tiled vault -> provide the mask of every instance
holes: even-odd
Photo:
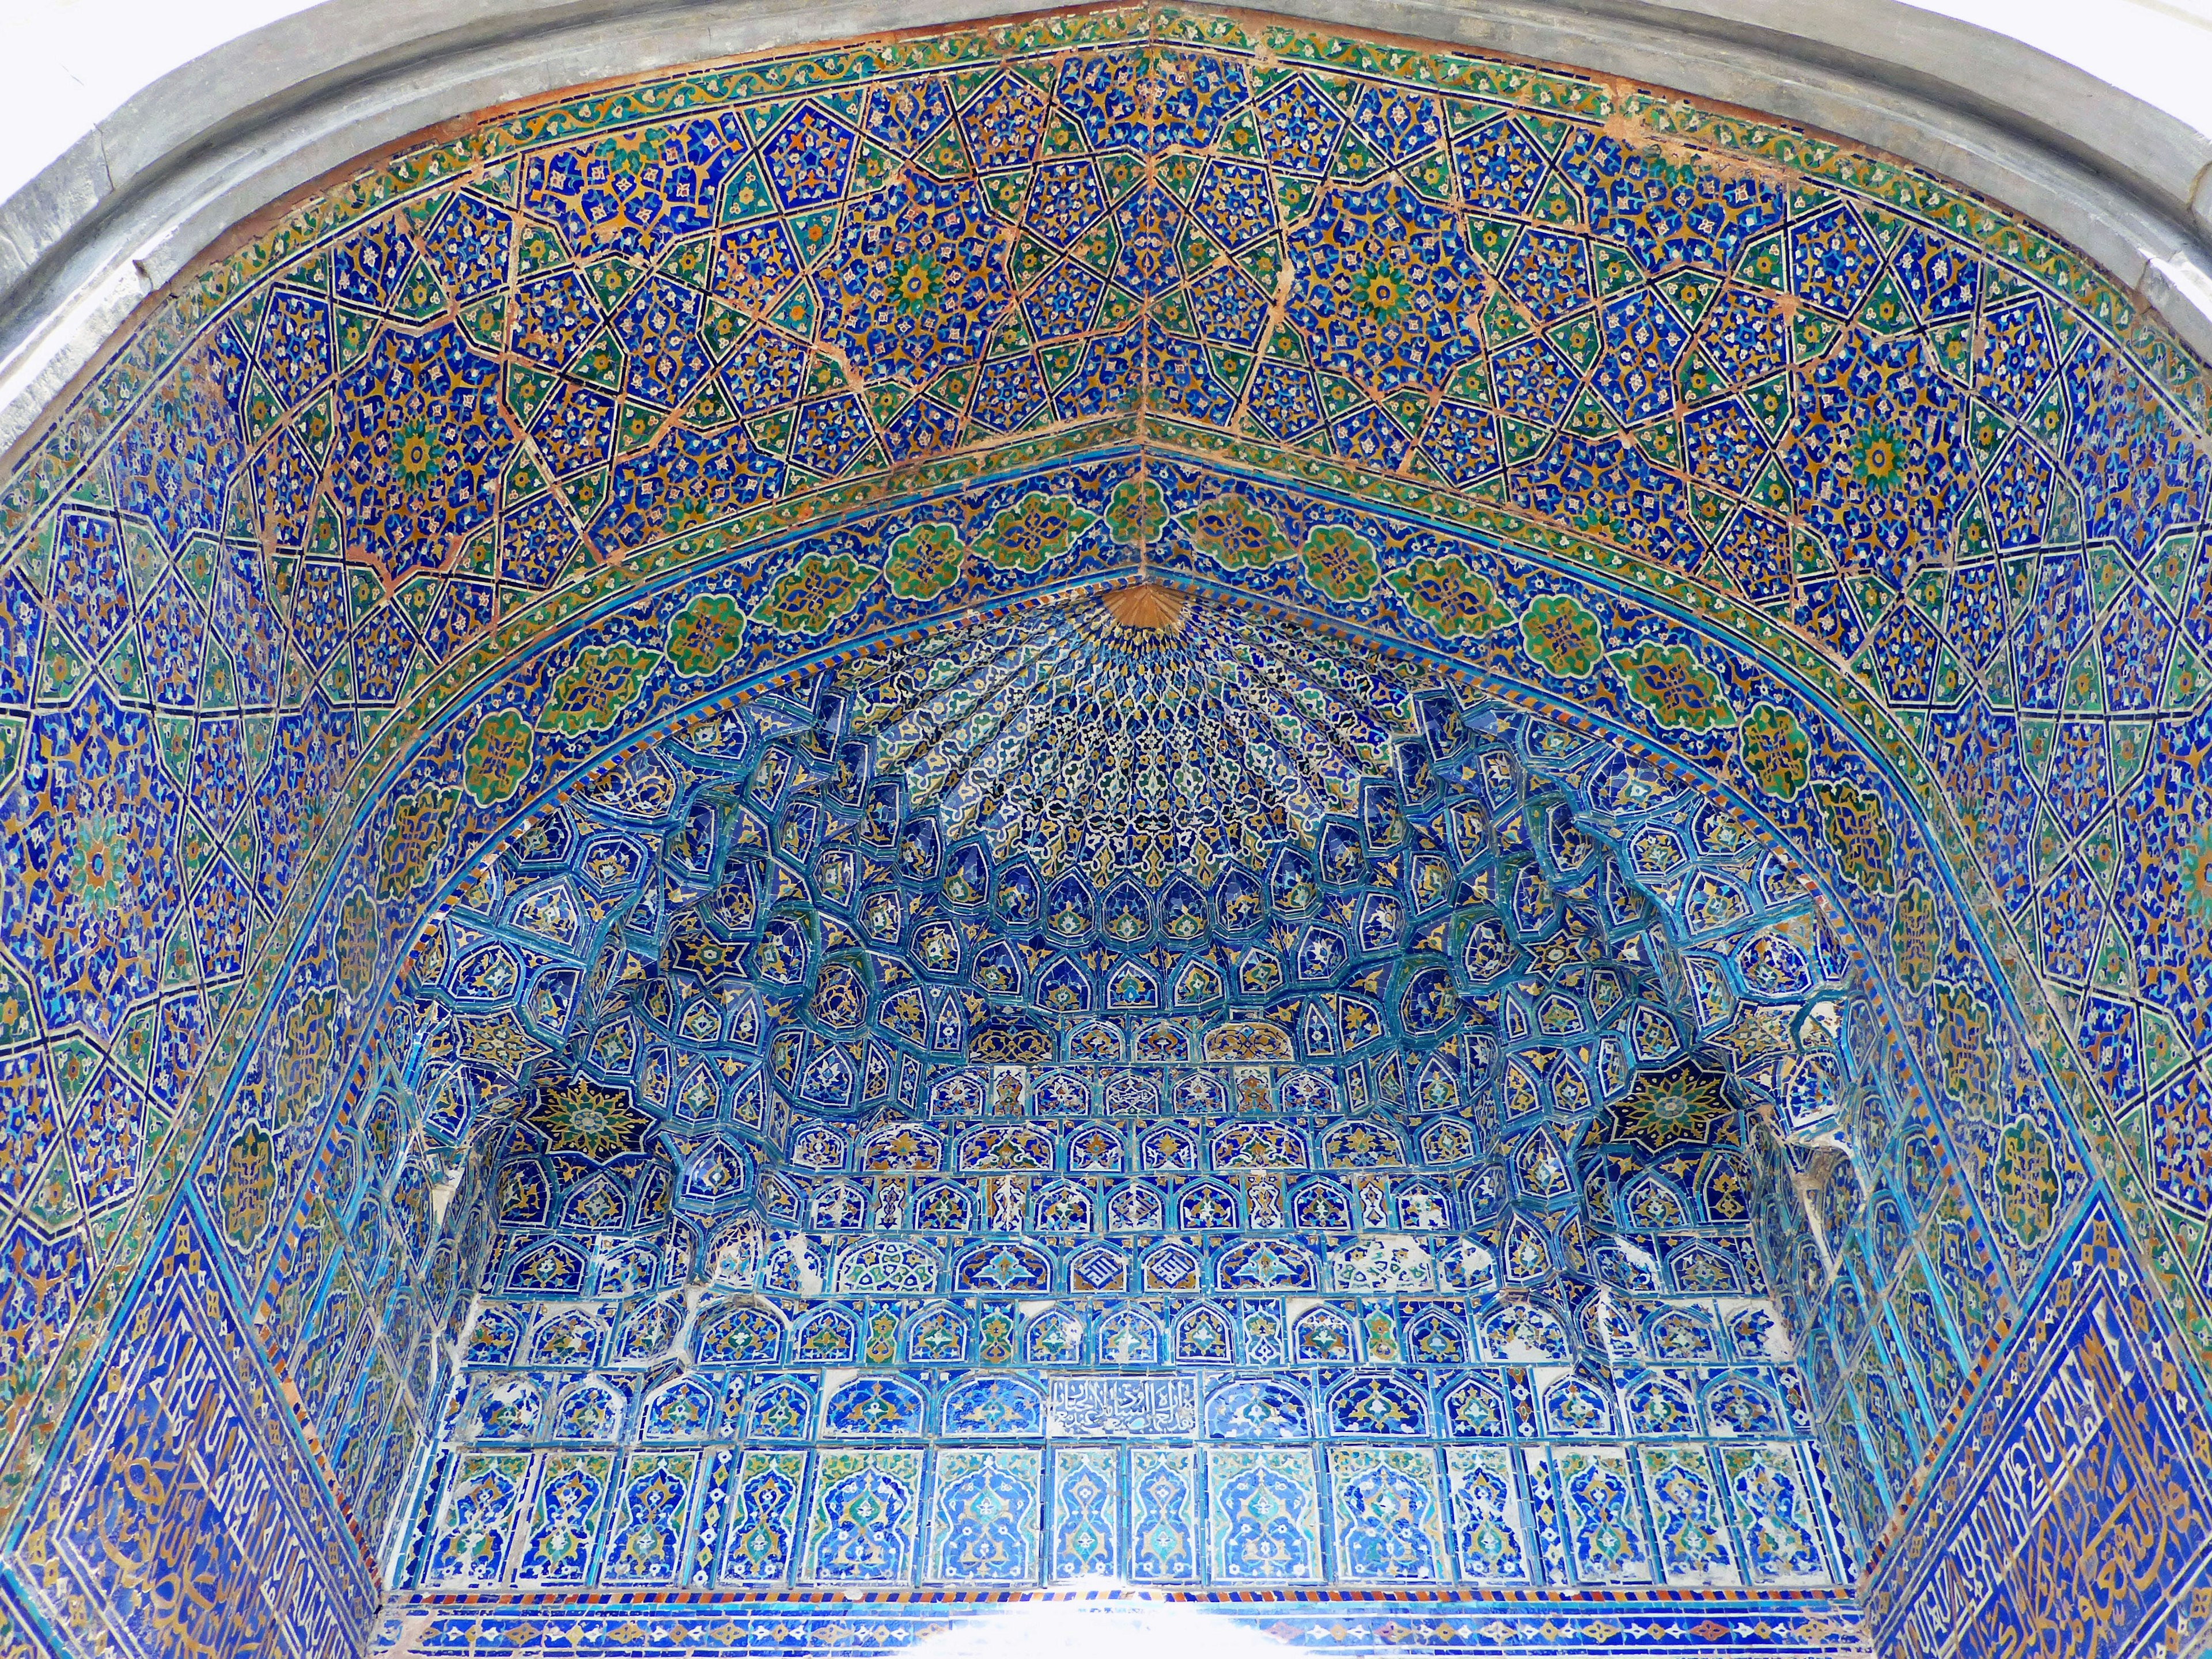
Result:
[[[1842,1103],[1838,947],[1818,922],[1804,873],[1676,777],[1433,673],[1208,603],[1154,598],[1158,627],[1115,621],[1142,587],[968,623],[692,726],[526,825],[467,877],[404,970],[416,1029],[408,1075],[369,1109],[370,1133],[419,1100],[434,1145],[500,1142],[499,1227],[406,1577],[426,1586],[1138,1583],[1826,1584],[1851,1578],[1850,1534],[1831,1522],[1810,1407],[1753,1239],[1753,1158],[1810,1157]]]
[[[312,196],[152,305],[0,477],[0,1654],[632,1655],[905,1648],[1009,1596],[1143,1591],[1305,1643],[1475,1652],[1863,1650],[1917,1658],[2186,1650],[2212,1607],[2212,711],[2205,373],[2096,267],[2008,210],[1876,155],[1648,88],[1246,15],[1111,7],[679,70],[464,122]]]

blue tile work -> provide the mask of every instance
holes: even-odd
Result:
[[[40,1577],[27,1600],[42,1611],[64,1609],[75,1639],[100,1638],[111,1651],[155,1656],[216,1639],[303,1654],[341,1653],[356,1643],[379,1597],[374,1563],[300,1446],[298,1425],[260,1367],[240,1375],[247,1340],[215,1277],[213,1255],[189,1211],[179,1213],[156,1253],[131,1320],[118,1334],[101,1390],[78,1418],[26,1556],[40,1564]]]
[[[157,1288],[149,1267],[185,1210],[228,1313],[205,1327],[236,1380],[273,1363],[305,1434],[267,1443],[337,1498],[390,1581],[427,1547],[415,1524],[476,1289],[527,1224],[499,1222],[500,1091],[426,1099],[410,992],[427,912],[530,815],[673,804],[671,723],[863,644],[1135,570],[1384,640],[1683,781],[1814,880],[1844,988],[1795,994],[1779,949],[1717,955],[1729,900],[1686,871],[1633,868],[1674,945],[1646,965],[1708,1054],[1735,1032],[1755,1250],[1876,1610],[1921,1547],[1982,1407],[2027,1388],[2091,1205],[2141,1267],[2144,1342],[2173,1340],[2173,1367],[2121,1368],[2120,1399],[2185,1415],[2211,1342],[2201,973],[2212,944],[2203,653],[2209,648],[2203,374],[2100,273],[2023,222],[1923,176],[1781,128],[1563,74],[1190,14],[1109,11],[710,70],[507,116],[351,180],[168,297],[0,485],[0,1518],[13,1651],[80,1622],[48,1563],[68,1504],[67,1456]],[[512,1498],[561,1510],[532,1574],[568,1571],[575,1538],[667,1502],[667,1463],[639,1477],[585,1445]],[[1516,1431],[1512,1474],[1641,1503],[1647,1570],[1670,1577],[1686,1538],[1649,1507],[1679,1471]],[[1303,1486],[1250,1457],[1218,1486],[1199,1443],[1145,1453],[1163,1516],[1188,1493],[1190,1574],[1219,1574],[1231,1484],[1304,1516]],[[975,1490],[1028,1478],[1073,1525],[1034,1540],[1040,1577],[1098,1556],[1081,1459],[1011,1436]],[[1327,1459],[1309,1463],[1324,1567],[1420,1558],[1417,1537],[1360,1531],[1389,1459],[1339,1485]],[[2110,1649],[2188,1639],[2183,1570],[2166,1596],[2114,1601]],[[2120,1515],[2152,1443],[2118,1437],[2081,1512]],[[909,1517],[915,1574],[940,1566],[938,1469],[925,1457]],[[532,1012],[468,1029],[485,1065],[529,1063]],[[594,1250],[573,1267],[584,1300],[669,1265]],[[1777,1086],[1787,1058],[1834,1058],[1833,1093]],[[1559,1521],[1558,1559],[1633,1534]],[[1960,1615],[1960,1652],[2006,1646],[2002,1626]],[[1636,860],[1602,802],[1570,818]],[[1996,1504],[1976,1538],[2025,1539],[2031,1518]],[[1996,1590],[2002,1543],[1962,1582]]]
[[[425,1586],[1030,1583],[1106,1573],[1146,1583],[1811,1584],[1849,1581],[1799,1376],[1758,1257],[1741,1103],[1831,1118],[1847,1066],[1831,1032],[1787,1033],[1843,969],[1795,864],[1650,765],[1414,667],[1200,601],[1168,632],[1127,627],[1082,596],[948,632],[696,724],[526,827],[466,878],[408,966],[419,1098],[447,1139],[509,1115],[493,1254],[405,1578]]]
[[[2179,1362],[2158,1320],[2121,1231],[2102,1200],[2094,1204],[2059,1263],[2052,1292],[2028,1322],[2021,1387],[1978,1403],[1922,1523],[1903,1534],[1891,1575],[1875,1580],[1869,1611],[1887,1649],[1898,1653],[2149,1650],[2146,1635],[2169,1646],[2185,1633],[2212,1572],[2212,1480],[2205,1453],[2209,1426],[2201,1400],[2173,1382]],[[1994,1564],[1984,1540],[1994,1536],[2015,1541]]]
[[[618,1659],[645,1654],[811,1651],[827,1645],[866,1656],[909,1651],[969,1655],[1024,1644],[1062,1652],[1079,1644],[1217,1644],[1243,1652],[1402,1650],[1486,1656],[1547,1655],[1590,1646],[1627,1655],[1850,1654],[1865,1651],[1856,1619],[1842,1594],[1672,1595],[1611,1591],[1467,1594],[1277,1589],[1248,1592],[1095,1589],[1025,1595],[933,1591],[780,1595],[772,1599],[707,1592],[680,1598],[432,1595],[395,1604],[380,1633],[380,1650],[462,1656],[496,1650],[533,1656],[556,1650]]]

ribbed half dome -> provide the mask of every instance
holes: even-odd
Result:
[[[1435,682],[1427,669],[1216,603],[1164,592],[1133,605],[1127,588],[979,621],[863,662],[841,677],[854,698],[849,729],[876,738],[876,769],[902,774],[914,807],[935,807],[948,842],[980,830],[1000,855],[1024,850],[1046,866],[1165,873],[1184,862],[1260,864],[1284,842],[1313,845],[1324,817],[1361,815],[1368,786],[1426,763],[1417,692]]]

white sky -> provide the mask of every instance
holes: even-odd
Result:
[[[0,52],[9,67],[8,96],[0,101],[0,200],[33,177],[92,125],[161,75],[238,34],[307,7],[311,0],[0,0]],[[2011,33],[2212,133],[2212,0],[1924,0],[1923,8]],[[1767,0],[1779,9],[1791,0]]]

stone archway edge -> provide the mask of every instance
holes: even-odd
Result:
[[[135,95],[0,205],[0,454],[13,449],[141,305],[232,229],[349,161],[474,112],[606,79],[813,42],[984,21],[1008,14],[996,0],[325,0],[176,68]],[[2018,40],[1888,0],[1277,0],[1277,14],[1578,67],[1756,110],[1894,155],[1987,195],[2054,230],[2130,289],[2203,359],[2212,354],[2212,135]]]

